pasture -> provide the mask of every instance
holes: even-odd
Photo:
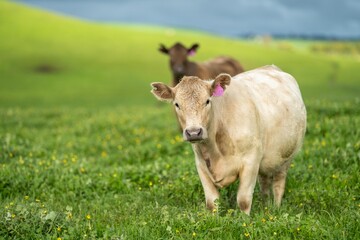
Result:
[[[144,26],[117,26],[86,22],[3,1],[0,6],[0,128],[0,238],[5,239],[360,239],[360,64],[358,55],[350,56],[276,48],[241,40],[227,39],[196,32]],[[203,192],[195,167],[191,145],[183,142],[173,113],[168,105],[158,103],[150,94],[150,81],[172,81],[167,59],[157,51],[160,42],[168,45],[180,40],[188,45],[198,41],[201,46],[194,59],[199,61],[221,54],[229,55],[239,60],[246,70],[273,63],[297,78],[307,107],[308,123],[304,146],[289,170],[286,191],[281,208],[277,209],[270,203],[261,203],[258,185],[255,190],[251,217],[241,213],[236,206],[237,183],[223,190],[218,212],[210,213],[205,208]]]

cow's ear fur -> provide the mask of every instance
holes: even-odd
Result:
[[[162,44],[160,44],[160,46],[158,50],[163,53],[166,54],[170,53],[169,52],[169,50]]]
[[[152,88],[151,93],[158,99],[162,101],[172,101],[174,97],[174,96],[173,92],[171,88],[165,84],[157,82],[153,83],[151,83]]]
[[[193,44],[190,48],[187,49],[188,55],[194,55],[199,47],[199,44],[195,43],[197,44]]]
[[[224,91],[229,84],[230,84],[231,80],[231,76],[228,74],[223,73],[221,74],[220,74],[216,77],[211,86],[211,95],[213,94],[217,86],[218,86],[219,84]]]

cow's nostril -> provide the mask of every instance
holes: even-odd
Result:
[[[188,138],[191,137],[191,134],[187,128],[185,131],[185,133]]]
[[[201,136],[202,134],[202,128],[200,128],[197,134],[197,136]]]

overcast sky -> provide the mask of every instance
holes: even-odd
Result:
[[[319,35],[350,38],[355,37],[360,37],[360,0],[221,0],[217,1],[205,0],[21,0],[21,2],[80,18],[94,21],[132,23],[137,23],[195,29],[228,36],[237,36],[247,34],[266,34]]]

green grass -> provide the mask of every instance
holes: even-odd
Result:
[[[182,142],[171,112],[166,108],[137,108],[119,107],[99,110],[83,109],[40,110],[36,108],[17,109],[12,108],[1,110],[1,159],[0,170],[1,208],[0,237],[38,239],[44,237],[70,239],[92,238],[155,239],[181,238],[212,239],[240,239],[249,235],[249,239],[289,238],[304,239],[358,239],[360,231],[360,184],[359,177],[360,129],[360,113],[358,101],[339,104],[324,102],[312,102],[308,108],[309,112],[308,131],[303,150],[294,162],[289,172],[285,198],[280,209],[261,203],[258,186],[255,193],[251,218],[243,214],[236,207],[236,183],[223,190],[219,213],[211,214],[205,210],[203,191],[196,172],[190,145]]]
[[[360,239],[360,166],[360,108],[359,91],[360,63],[355,57],[327,56],[263,46],[250,42],[220,38],[200,33],[151,27],[111,26],[85,22],[2,1],[0,5],[0,37],[0,59],[0,238],[7,239],[266,239]],[[167,58],[156,51],[160,41],[169,44],[179,40],[186,43],[199,42],[201,47],[195,59],[200,60],[220,54],[229,54],[239,59],[247,69],[273,63],[294,75],[299,81],[308,110],[308,129],[303,149],[290,167],[284,203],[278,210],[270,203],[261,203],[258,185],[255,191],[251,217],[240,212],[236,205],[236,183],[221,191],[220,210],[215,214],[206,212],[202,187],[197,175],[190,145],[182,142],[173,113],[168,106],[157,104],[149,92],[152,80],[170,82]],[[46,73],[36,70],[44,66],[52,70]]]

